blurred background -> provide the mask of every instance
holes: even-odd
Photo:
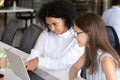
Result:
[[[79,14],[89,11],[91,11],[97,13],[97,14],[102,15],[103,11],[106,10],[106,9],[111,7],[112,1],[113,0],[68,0],[68,1],[72,2],[72,3],[75,7],[78,13]],[[40,10],[38,9],[42,6],[41,5],[49,1],[52,1],[50,0],[4,0],[6,1],[4,5],[5,7],[3,8],[8,8],[13,6],[13,2],[16,1],[16,6],[24,7],[26,8],[30,8],[34,9],[34,14],[36,15],[38,11]],[[23,33],[21,30],[18,30],[15,36],[14,43],[13,41],[13,46],[17,46],[19,44],[19,40],[20,40]],[[0,38],[2,33],[2,32],[4,28],[4,19],[5,15],[4,13],[0,13]],[[14,19],[20,19],[15,15],[18,13],[10,13],[8,14],[7,15],[7,22],[9,22],[9,20]],[[36,17],[31,19],[33,19],[33,23],[36,24],[38,24],[37,17],[35,16]],[[23,20],[23,24],[21,28],[24,28],[25,27],[25,23],[26,24],[24,19],[21,19],[22,22]],[[31,23],[29,19],[27,22],[27,26],[29,26],[30,22]],[[28,16],[27,14],[26,16]]]

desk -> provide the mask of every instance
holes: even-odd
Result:
[[[4,27],[6,25],[7,21],[7,13],[16,12],[33,12],[34,10],[35,9],[30,9],[21,7],[17,7],[15,8],[11,7],[7,9],[0,9],[0,13],[5,13],[4,23]]]
[[[22,51],[8,45],[0,41],[0,49],[2,49],[7,48],[5,49],[11,48],[10,52],[11,51],[12,52],[16,52],[20,57],[21,55],[22,60],[23,59],[27,58],[29,54],[26,53]],[[65,71],[50,71],[43,68],[40,68],[43,70],[52,75],[56,77],[60,80],[68,80],[68,73]],[[9,68],[2,70],[1,68],[0,73],[3,73],[5,76],[5,80],[23,80],[21,79],[13,73],[12,69],[10,68]],[[44,77],[46,77],[45,75]],[[50,80],[50,79],[49,78],[49,80]]]
[[[66,71],[51,71],[44,68],[39,68],[42,70],[54,76],[60,80],[69,80],[68,76],[68,72]],[[19,55],[20,56],[21,56],[22,59],[25,59],[30,55],[22,51],[8,45],[0,41],[0,49],[5,49],[3,48],[10,49],[8,48],[12,49],[9,51],[13,52],[17,52],[15,53]],[[0,73],[3,73],[5,76],[5,80],[22,80],[22,79],[15,75],[13,72],[11,68],[9,68],[2,70],[1,68]],[[42,77],[47,77],[45,75]],[[45,80],[49,80],[51,79],[47,79]],[[80,79],[83,80],[85,79]]]

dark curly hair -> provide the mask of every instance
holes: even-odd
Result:
[[[73,20],[76,16],[76,11],[72,4],[72,3],[69,2],[65,0],[55,0],[50,2],[49,2],[42,5],[42,6],[39,10],[38,14],[38,18],[41,24],[41,25],[46,27],[46,23],[45,19],[46,17],[50,17],[61,18],[65,20],[65,24],[68,28],[69,30],[71,26],[72,28],[73,24]]]

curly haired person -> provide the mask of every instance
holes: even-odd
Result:
[[[74,30],[73,29],[73,19],[74,19],[76,15],[75,14],[75,10],[72,4],[69,2],[65,0],[55,0],[44,4],[40,9],[38,15],[39,20],[42,26],[45,26],[46,29],[44,31],[41,36],[36,45],[31,51],[31,53],[27,60],[26,65],[27,70],[33,70],[37,68],[38,67],[42,67],[46,68],[50,70],[61,70],[68,71],[72,64],[74,64],[84,52],[84,47],[82,47],[80,48],[77,43],[77,41],[74,36],[75,34]]]

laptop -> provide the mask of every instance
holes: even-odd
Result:
[[[9,61],[12,66],[12,69],[14,73],[22,79],[25,80],[59,80],[59,79],[44,71],[40,69],[36,69],[35,71],[27,71],[26,66],[25,68],[24,62],[19,55],[16,54],[12,52],[8,52],[7,56]]]

